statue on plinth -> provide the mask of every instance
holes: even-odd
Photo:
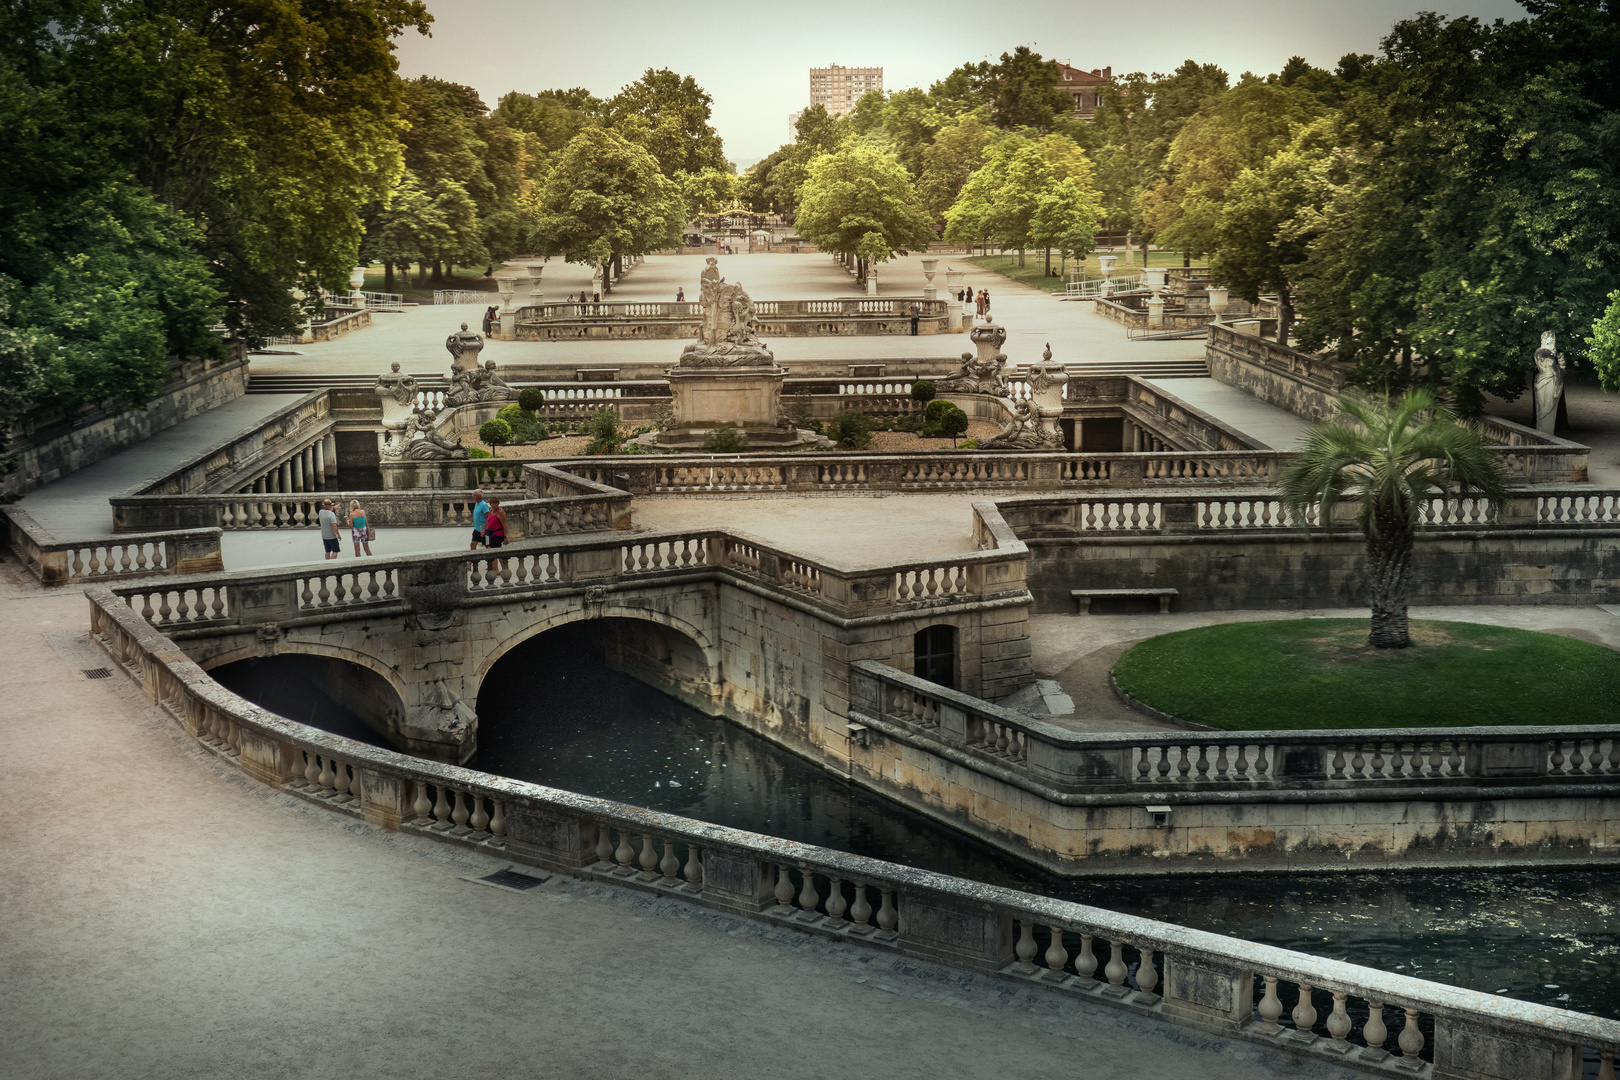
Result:
[[[497,374],[495,361],[491,359],[481,368],[475,365],[469,368],[455,367],[452,372],[451,387],[445,398],[446,406],[453,408],[478,402],[514,400],[517,395],[515,390]]]
[[[1546,434],[1555,433],[1559,403],[1563,395],[1566,366],[1564,355],[1556,350],[1556,338],[1554,332],[1547,331],[1542,333],[1541,346],[1535,353],[1533,359],[1536,371],[1533,386],[1533,401],[1536,429]]]
[[[1007,397],[1008,391],[1004,370],[1008,359],[1000,349],[1006,338],[1006,328],[994,323],[973,328],[969,336],[978,348],[978,356],[963,352],[961,366],[954,374],[936,382],[937,391],[944,392],[987,394],[1000,397]]]
[[[1063,433],[1058,421],[1063,412],[1063,389],[1069,377],[1064,365],[1053,363],[1049,342],[1043,352],[1041,362],[1028,366],[1027,373],[1028,399],[1011,403],[1004,397],[1001,402],[1010,414],[1000,433],[981,444],[987,449],[1060,449],[1063,444]]]
[[[413,404],[418,392],[418,386],[413,376],[400,374],[401,365],[397,361],[391,363],[390,372],[379,376],[373,390],[378,398],[389,398],[401,406]]]
[[[702,311],[698,341],[685,347],[677,365],[684,368],[705,367],[775,366],[774,354],[759,340],[754,304],[740,283],[727,284],[719,272],[716,258],[710,257],[700,277],[699,305]]]
[[[381,449],[385,458],[407,460],[456,460],[469,458],[469,451],[458,441],[454,443],[436,431],[436,415],[432,408],[416,408],[405,424],[399,440],[390,442]]]
[[[477,369],[479,354],[485,345],[483,339],[479,334],[469,331],[467,323],[462,323],[459,332],[450,334],[446,341],[446,349],[451,353],[453,370],[468,368]]]

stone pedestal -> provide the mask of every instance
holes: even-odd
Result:
[[[697,448],[711,429],[724,424],[732,424],[746,437],[750,447],[772,447],[796,444],[799,440],[798,432],[781,418],[780,399],[786,369],[774,366],[729,367],[673,367],[666,371],[673,400],[674,422],[656,437],[659,446]]]
[[[878,295],[878,288],[877,275],[875,271],[875,267],[869,267],[867,272],[866,287],[867,296],[874,296]]]
[[[937,271],[937,258],[924,258],[920,260],[926,283],[923,290],[923,300],[931,301],[937,299],[937,289],[934,283],[935,275]]]
[[[1165,302],[1162,296],[1154,295],[1149,298],[1146,303],[1147,313],[1147,325],[1151,328],[1162,328]]]
[[[509,276],[497,278],[499,294],[502,302],[500,314],[500,325],[499,340],[516,340],[516,309],[513,302],[516,284],[515,279]]]
[[[541,279],[543,271],[543,264],[533,263],[524,265],[530,285],[530,290],[528,302],[529,306],[540,306],[543,302],[543,297],[541,289]]]
[[[948,267],[946,273],[947,305],[947,329],[951,332],[959,332],[963,330],[961,303],[957,298],[957,293],[963,289],[965,284],[965,272],[955,270]]]

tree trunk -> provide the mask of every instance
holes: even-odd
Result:
[[[1291,292],[1285,288],[1279,290],[1277,342],[1284,347],[1288,345],[1294,313]]]
[[[1404,648],[1410,646],[1408,607],[1411,579],[1411,561],[1414,539],[1402,522],[1380,522],[1381,527],[1394,526],[1381,533],[1378,539],[1368,538],[1369,586],[1371,606],[1371,620],[1369,642],[1375,649]]]
[[[1051,251],[1050,244],[1044,248],[1044,277],[1051,277],[1050,257]]]
[[[1188,269],[1191,265],[1190,256],[1190,251],[1183,250],[1183,267]]]
[[[443,284],[444,278],[442,270],[442,264],[440,260],[433,260],[431,268],[431,283],[435,285]]]
[[[1144,270],[1149,266],[1149,251],[1150,243],[1148,239],[1144,238],[1141,246],[1142,256],[1142,266]]]
[[[1567,434],[1569,427],[1569,420],[1567,404],[1567,393],[1561,388],[1555,419],[1554,434],[1562,432]]]
[[[393,262],[385,260],[383,264],[384,272],[384,283],[383,292],[394,292],[395,270]]]
[[[1025,265],[1025,249],[1021,246],[1018,250],[1018,266],[1022,269]]]

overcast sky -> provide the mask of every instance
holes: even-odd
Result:
[[[1524,17],[1514,0],[1139,0],[1081,3],[1068,0],[940,0],[912,3],[811,0],[805,3],[663,2],[632,0],[562,3],[551,0],[426,0],[435,20],[431,39],[412,33],[397,42],[402,76],[430,75],[475,87],[491,108],[504,93],[580,86],[606,98],[651,66],[692,75],[714,98],[713,118],[729,159],[746,166],[788,140],[787,114],[806,105],[810,66],[883,66],[885,90],[928,86],[962,63],[994,58],[1020,44],[1087,70],[1110,66],[1115,73],[1168,71],[1187,58],[1218,64],[1231,74],[1275,72],[1295,53],[1328,69],[1346,52],[1373,52],[1393,22],[1424,9],[1487,19]]]

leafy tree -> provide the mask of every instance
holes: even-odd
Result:
[[[512,429],[507,420],[497,417],[484,421],[479,427],[478,432],[480,440],[491,446],[508,444],[512,438]]]
[[[968,179],[983,163],[987,149],[1005,136],[989,122],[986,110],[962,113],[943,125],[938,131],[932,143],[923,149],[921,170],[918,174],[918,190],[919,204],[937,229],[944,230],[946,212],[956,200]]]
[[[956,202],[946,214],[946,239],[961,244],[991,238],[1022,251],[1031,246],[1043,246],[1053,234],[1038,238],[1033,231],[1042,194],[1049,194],[1066,179],[1074,183],[1064,192],[1075,197],[1068,205],[1083,216],[1099,199],[1092,185],[1092,167],[1084,152],[1067,136],[1050,135],[1034,139],[1011,135],[999,143],[987,154],[985,164],[969,178]],[[1063,215],[1052,209],[1045,224],[1056,226]]]
[[[1599,376],[1603,389],[1613,392],[1620,389],[1620,289],[1610,294],[1608,307],[1602,316],[1593,322],[1590,335],[1585,339],[1590,359]]]
[[[610,130],[591,127],[574,138],[558,157],[536,199],[534,246],[550,253],[561,254],[570,262],[603,267],[609,260],[625,254],[636,255],[677,243],[685,213],[677,184],[663,175],[658,162],[647,150]],[[604,274],[604,291],[610,287]]]
[[[697,173],[678,172],[674,178],[679,186],[684,203],[686,218],[702,217],[714,214],[732,205],[738,199],[739,187],[738,178],[732,172],[710,168]]]
[[[526,95],[514,91],[502,96],[491,117],[511,130],[522,132],[534,138],[537,157],[542,161],[559,152],[586,127],[597,123],[605,104],[585,90],[577,88],[569,91],[547,90],[535,95]]]
[[[648,69],[640,79],[624,87],[605,107],[606,120],[628,138],[646,148],[658,162],[665,176],[673,179],[678,173],[697,174],[710,170],[729,173],[720,138],[710,123],[712,97],[689,76],[682,76],[668,69]]]
[[[825,251],[857,256],[860,278],[864,281],[868,266],[914,249],[925,248],[934,236],[925,218],[917,208],[915,190],[908,174],[893,155],[857,145],[819,156],[811,161],[795,224],[799,233]]]
[[[827,425],[827,437],[840,447],[852,450],[863,450],[871,443],[872,420],[866,413],[858,410],[846,410],[841,412]]]
[[[593,410],[584,424],[584,431],[590,438],[583,452],[590,455],[612,454],[617,452],[625,437],[620,430],[620,416],[616,409],[606,407]]]
[[[1333,507],[1346,496],[1357,503],[1357,522],[1367,541],[1371,610],[1370,644],[1378,648],[1405,648],[1409,645],[1408,606],[1412,576],[1411,559],[1424,508],[1435,498],[1448,499],[1479,493],[1496,506],[1507,497],[1505,474],[1499,458],[1476,430],[1460,423],[1448,411],[1437,408],[1435,396],[1425,388],[1409,390],[1393,405],[1374,399],[1347,396],[1338,400],[1341,410],[1354,424],[1330,423],[1313,425],[1295,459],[1283,470],[1279,485],[1280,499],[1297,522],[1314,512],[1323,527],[1331,527]]]
[[[948,114],[956,114],[987,105],[994,125],[1008,130],[1025,127],[1047,133],[1061,119],[1073,112],[1073,98],[1059,87],[1061,74],[1057,62],[1048,60],[1025,46],[1017,46],[1012,53],[1003,53],[996,65],[983,62],[965,64],[931,87],[929,95],[940,109]]]
[[[1038,195],[1030,223],[1028,238],[1031,245],[1043,247],[1046,253],[1045,274],[1051,276],[1050,256],[1054,247],[1064,259],[1085,259],[1095,245],[1097,229],[1101,214],[1098,194],[1094,188],[1083,186],[1070,176]]]
[[[910,397],[914,400],[925,404],[931,402],[936,396],[936,385],[933,380],[925,379],[919,379],[913,383],[910,392]]]

